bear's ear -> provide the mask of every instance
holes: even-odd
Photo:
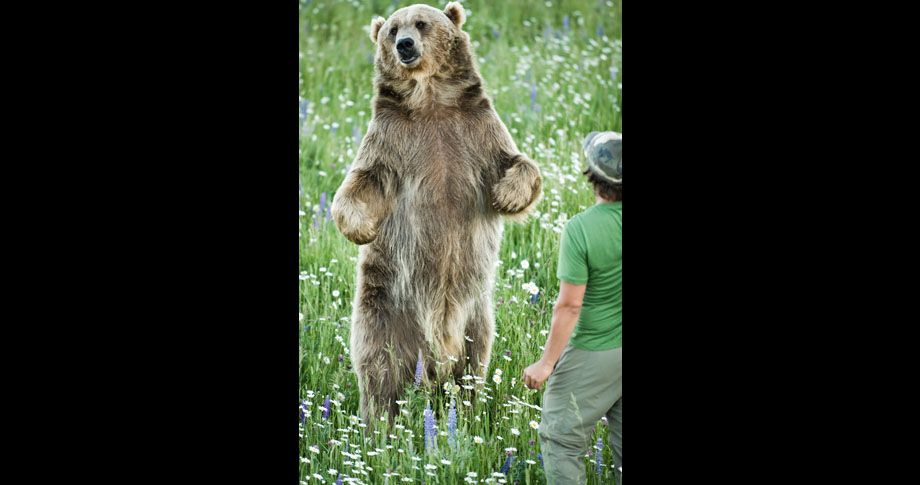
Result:
[[[373,18],[371,23],[369,32],[371,40],[375,43],[377,43],[377,37],[381,27],[382,27],[386,20],[383,18],[378,16]]]
[[[460,29],[465,21],[465,9],[459,2],[453,1],[447,4],[444,10],[445,15]]]

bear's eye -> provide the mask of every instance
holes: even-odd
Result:
[[[415,25],[417,29],[421,30],[426,26],[425,22],[419,21],[415,23]]]
[[[394,26],[390,31],[390,35],[391,35],[395,36],[398,31],[398,28]]]

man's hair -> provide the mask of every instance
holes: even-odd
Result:
[[[596,174],[590,169],[586,169],[583,173],[588,176],[588,181],[593,184],[596,193],[606,200],[611,200],[622,201],[622,183],[616,184],[610,182],[602,178]]]

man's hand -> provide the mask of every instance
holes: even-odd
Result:
[[[552,373],[554,369],[553,366],[547,364],[542,360],[537,362],[524,369],[523,374],[523,381],[526,387],[533,389],[539,389]]]

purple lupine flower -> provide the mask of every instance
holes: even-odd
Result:
[[[317,215],[314,211],[313,218],[313,222],[312,226],[314,229],[318,228],[319,224]]]
[[[326,216],[326,221],[330,221],[332,219],[331,212],[331,203],[326,209],[326,213],[325,218]]]
[[[343,482],[342,479],[341,473],[339,473],[337,478],[335,482],[335,485],[342,485]]]
[[[305,400],[301,403],[300,408],[300,415],[302,422],[302,424],[305,424],[305,420],[307,415],[307,401]]]
[[[508,475],[507,474],[510,469],[512,461],[512,453],[513,452],[510,451],[506,452],[507,456],[507,457],[505,461],[500,470],[500,473],[504,474]]]
[[[437,432],[436,423],[433,413],[430,406],[430,402],[428,402],[424,411],[424,421],[425,443],[425,447],[428,452],[434,452],[436,449]]]
[[[602,24],[598,24],[596,31],[597,38],[598,37],[603,37],[605,32]]]
[[[600,476],[601,473],[602,461],[603,442],[602,438],[598,438],[596,446],[595,462],[596,460],[595,471],[596,475]]]
[[[331,404],[330,403],[330,396],[327,394],[323,404],[324,409],[322,414],[322,418],[326,421],[329,417]]]
[[[300,98],[299,103],[299,120],[301,128],[307,117],[307,112],[309,104],[309,101]]]
[[[538,453],[538,455],[537,456],[541,466],[542,469],[544,466],[542,455],[542,453]]]
[[[456,442],[457,414],[455,405],[453,401],[451,403],[448,415],[448,441],[451,447],[455,447]]]
[[[570,30],[569,29],[569,16],[567,15],[565,15],[562,20],[563,28],[566,31]]]
[[[357,125],[353,126],[352,134],[353,140],[356,146],[359,146],[361,142],[362,138],[362,134]]]
[[[418,352],[417,362],[415,370],[415,379],[414,383],[416,388],[421,385],[422,376],[423,360],[420,348]]]
[[[537,89],[535,81],[534,79],[531,84],[530,101],[531,99],[531,108],[534,109],[536,104],[537,90]]]
[[[319,213],[321,214],[325,213],[327,199],[327,195],[325,191],[320,194],[319,205]]]

